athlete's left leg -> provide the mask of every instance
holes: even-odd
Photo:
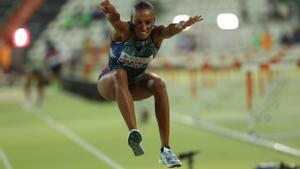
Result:
[[[131,93],[134,100],[141,100],[149,97],[153,95],[155,100],[155,111],[158,124],[159,128],[162,147],[167,146],[168,148],[169,144],[169,103],[168,96],[165,84],[163,80],[160,77],[153,73],[148,73],[140,79],[134,82],[133,84],[129,85],[129,89]]]
[[[162,147],[159,162],[165,165],[170,168],[176,167],[180,167],[182,164],[180,160],[171,152],[169,145],[169,103],[167,91],[165,83],[160,77],[152,73],[147,73],[144,77],[130,85],[129,89],[134,100],[139,100],[147,98],[153,95],[155,100],[155,111],[160,133]]]

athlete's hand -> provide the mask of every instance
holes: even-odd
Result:
[[[100,4],[100,6],[99,6],[102,11],[107,14],[113,13],[116,12],[116,8],[115,7],[110,1],[111,0],[103,0]]]
[[[201,16],[192,16],[194,17],[190,17],[187,21],[182,21],[178,24],[177,25],[176,27],[182,30],[186,29],[185,28],[190,26],[198,22],[203,20],[203,17]]]

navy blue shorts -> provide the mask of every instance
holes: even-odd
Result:
[[[111,71],[110,67],[108,66],[106,66],[102,71],[98,78],[98,80],[103,76]]]

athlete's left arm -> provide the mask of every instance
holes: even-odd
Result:
[[[165,39],[170,38],[175,35],[181,32],[187,27],[191,26],[196,23],[203,20],[203,17],[201,16],[192,16],[194,17],[190,17],[187,21],[181,21],[180,23],[176,24],[170,24],[166,27],[164,26],[160,26],[158,27],[159,33],[160,38]]]

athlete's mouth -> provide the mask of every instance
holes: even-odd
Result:
[[[143,31],[142,30],[141,35],[146,36],[144,35],[148,35],[148,31]]]

